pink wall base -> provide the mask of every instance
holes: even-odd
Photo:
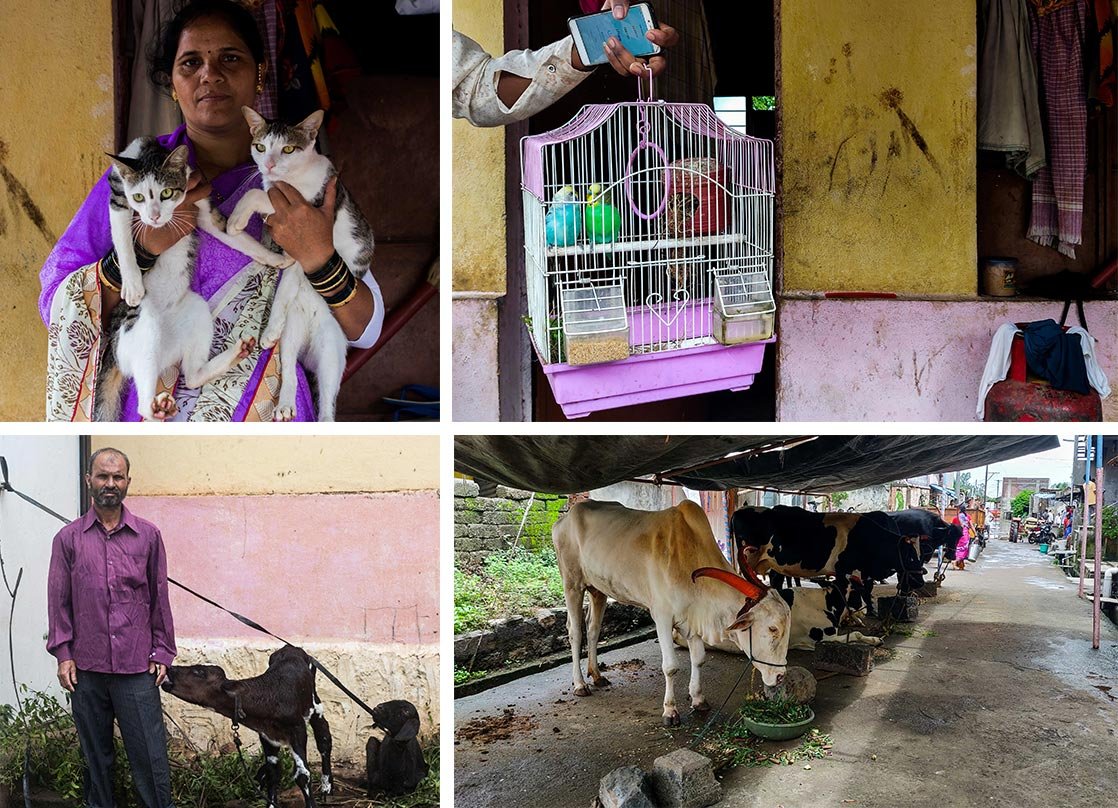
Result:
[[[1062,304],[1047,302],[844,300],[785,300],[778,305],[779,317],[777,418],[784,421],[974,421],[978,389],[994,332],[1003,323],[1059,318]],[[1118,304],[1110,300],[1086,304],[1085,311],[1090,332],[1097,338],[1096,355],[1112,386],[1118,390]],[[1105,420],[1118,420],[1118,395],[1117,391],[1103,402]],[[1077,325],[1073,306],[1070,322]]]

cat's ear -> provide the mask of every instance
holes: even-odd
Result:
[[[174,148],[164,161],[163,167],[168,170],[181,171],[187,166],[188,154],[188,147],[184,144]]]
[[[139,169],[136,161],[132,158],[125,157],[108,153],[105,153],[110,159],[118,171],[122,178],[131,181],[136,175]]]
[[[253,109],[246,105],[241,108],[244,116],[249,126],[250,131],[254,136],[267,125],[267,121]]]
[[[298,124],[296,128],[306,133],[309,141],[313,142],[316,138],[319,130],[322,124],[325,113],[324,110],[319,109],[312,113],[306,118]]]

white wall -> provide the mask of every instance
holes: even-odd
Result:
[[[622,482],[613,485],[593,490],[589,492],[590,499],[601,501],[611,501],[616,502],[636,510],[654,511],[664,509],[676,504],[672,490],[679,491],[672,486],[659,486],[642,483],[630,482]]]
[[[13,640],[16,680],[34,691],[48,691],[60,696],[62,692],[55,675],[57,665],[44,648],[47,630],[46,583],[52,540],[63,524],[9,491],[0,494],[0,548],[9,585],[13,586],[21,567],[23,574],[15,604]],[[0,456],[6,458],[11,486],[62,515],[73,518],[78,515],[80,474],[79,463],[79,439],[75,437],[16,437],[0,435]],[[5,587],[0,586],[0,637],[0,703],[15,704],[6,631],[12,602]]]

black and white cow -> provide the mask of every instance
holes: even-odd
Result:
[[[739,564],[746,564],[759,573],[773,571],[785,576],[808,578],[827,575],[835,576],[834,591],[847,602],[848,609],[857,610],[864,603],[872,615],[872,585],[895,574],[898,578],[898,592],[903,594],[924,586],[923,571],[915,539],[908,538],[891,516],[879,511],[864,513],[819,513],[792,506],[777,506],[772,508],[746,507],[734,513],[731,525]]]
[[[938,547],[943,546],[953,553],[962,535],[962,528],[958,525],[948,523],[930,511],[917,508],[888,512],[889,516],[893,517],[900,531],[909,537],[919,537],[921,563],[927,563],[932,557]]]

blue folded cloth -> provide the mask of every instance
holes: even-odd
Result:
[[[1028,323],[1023,330],[1027,363],[1030,370],[1048,381],[1054,388],[1089,394],[1092,389],[1089,384],[1081,340],[1078,334],[1066,334],[1060,325],[1051,319]]]

